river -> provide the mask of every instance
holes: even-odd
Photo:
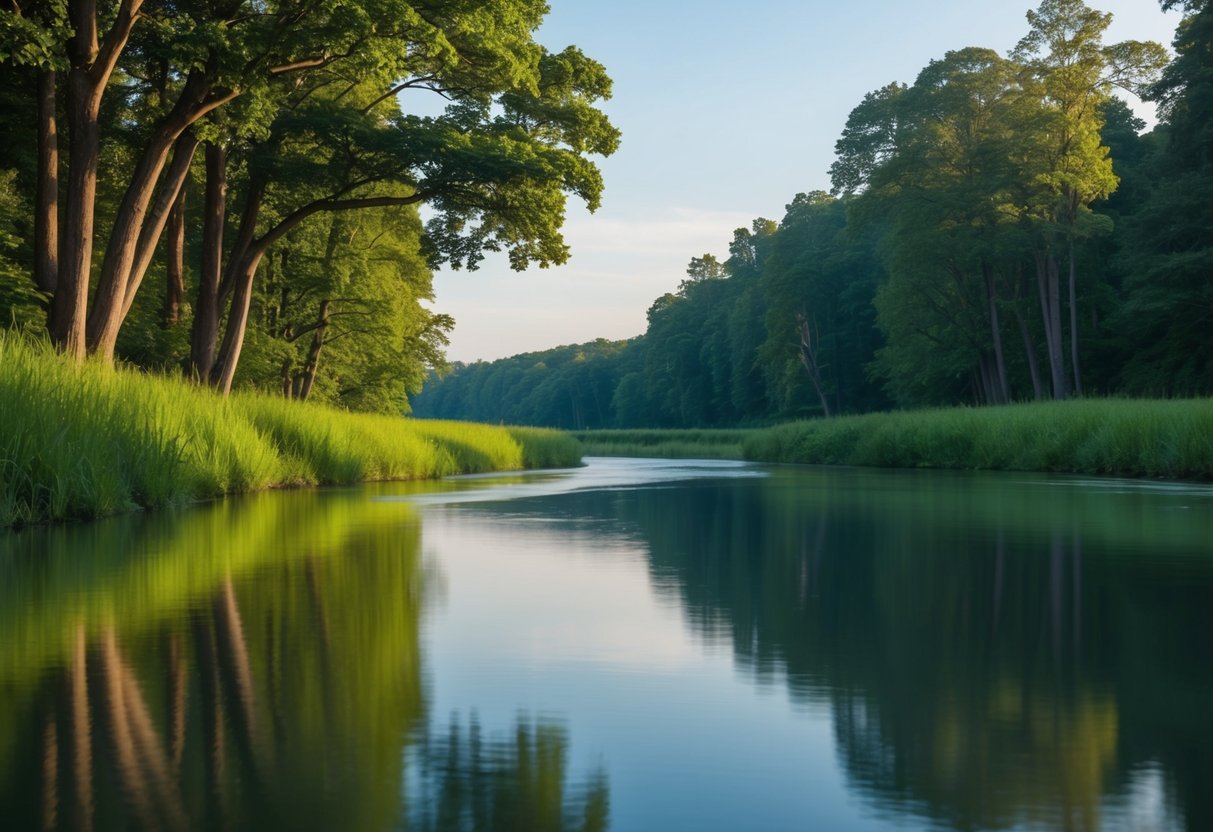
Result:
[[[1198,485],[1035,475],[766,466],[730,462],[593,459],[580,469],[262,494],[201,506],[0,536],[0,822],[5,829],[695,830],[1070,829],[1213,830],[1213,487]]]

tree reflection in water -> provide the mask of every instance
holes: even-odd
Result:
[[[533,722],[519,716],[510,737],[485,737],[475,716],[465,730],[457,720],[451,721],[447,735],[428,737],[418,747],[422,808],[406,827],[427,832],[462,832],[466,830],[515,830],[519,832],[604,832],[608,827],[609,795],[605,773],[600,771],[570,793],[566,778],[568,739],[566,727],[556,722]]]
[[[580,795],[564,795],[567,736],[562,726],[519,722],[509,746],[485,743],[473,727],[466,746],[422,744],[425,754],[406,754],[410,738],[425,737],[426,708],[418,623],[426,592],[417,521],[409,507],[301,493],[216,505],[173,518],[129,518],[95,526],[35,531],[8,539],[0,557],[7,603],[0,608],[0,814],[6,827],[56,829],[460,829],[485,810],[495,829],[598,830],[606,828],[606,779],[598,775]],[[413,757],[420,769],[413,779],[440,786],[441,810],[406,792],[405,760]],[[82,578],[74,567],[84,544],[97,556]]]
[[[1213,830],[1213,723],[1206,711],[1213,694],[1213,609],[1213,562],[1208,559],[1208,514],[1176,512],[1145,488],[1072,487],[1035,477],[777,468],[770,478],[688,483],[676,488],[580,493],[503,507],[513,514],[602,520],[647,545],[652,584],[681,608],[689,624],[706,642],[730,644],[738,670],[761,685],[785,684],[794,703],[830,708],[840,763],[852,787],[884,818],[915,816],[955,829],[1030,827],[1085,830],[1108,824],[1107,808],[1134,795],[1144,771],[1175,826]]]

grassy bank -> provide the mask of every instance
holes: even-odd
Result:
[[[97,517],[139,507],[153,507],[284,485],[349,483],[370,480],[433,478],[452,474],[576,464],[581,449],[570,436],[554,431],[400,419],[383,415],[355,414],[258,395],[236,395],[227,401],[182,380],[93,366],[73,367],[45,347],[0,331],[0,527],[62,519]]]
[[[750,430],[596,430],[573,432],[573,436],[581,442],[584,453],[589,456],[742,459],[745,441],[757,432]]]
[[[982,408],[957,408],[868,415],[792,423],[756,432],[744,443],[745,458],[759,461],[872,466],[1041,471],[1198,480],[1213,479],[1213,400],[1148,400],[1094,399]]]

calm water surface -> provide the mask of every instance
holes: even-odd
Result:
[[[596,459],[580,470],[265,495],[173,512],[0,536],[0,827],[17,829],[716,830],[1046,829],[1213,830],[1213,489],[1202,486],[1034,476],[756,466],[736,463]]]

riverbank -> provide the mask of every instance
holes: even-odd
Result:
[[[573,437],[557,431],[404,419],[384,415],[352,413],[262,395],[238,394],[226,400],[187,381],[88,364],[77,369],[48,348],[0,330],[0,528],[59,520],[93,518],[139,508],[150,508],[284,486],[434,478],[455,474],[576,465],[582,452]]]
[[[651,457],[683,459],[695,458],[708,459],[743,459],[745,442],[757,432],[744,429],[689,430],[667,429],[599,429],[570,432],[581,443],[585,456]]]
[[[803,421],[755,430],[599,430],[574,433],[588,455],[730,458],[764,462],[974,470],[1011,470],[1196,480],[1213,480],[1213,399],[1176,400],[1085,399],[1062,402],[1027,403],[1001,407],[957,408],[870,414]]]
[[[1173,400],[1087,399],[977,408],[955,408],[876,414],[791,423],[756,432],[744,445],[745,458],[757,461],[870,466],[1034,471],[1195,480],[1213,479],[1213,399]]]

